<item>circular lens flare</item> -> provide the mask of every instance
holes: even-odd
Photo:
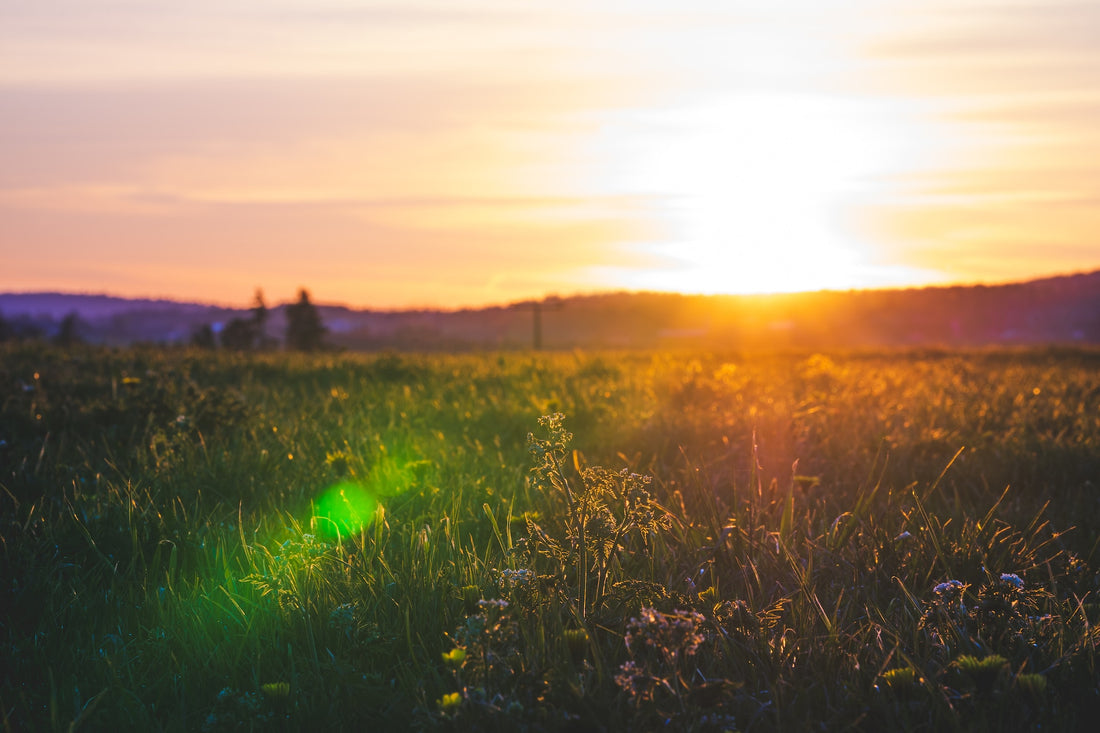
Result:
[[[350,482],[344,482],[328,488],[316,501],[313,519],[313,524],[317,533],[336,540],[358,533],[371,524],[379,503],[372,493],[360,485]]]

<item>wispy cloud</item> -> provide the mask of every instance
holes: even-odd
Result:
[[[50,280],[50,263],[94,252],[101,276],[130,289],[142,266],[172,294],[186,296],[189,274],[207,266],[219,288],[242,277],[249,292],[259,267],[270,290],[306,275],[331,284],[335,296],[366,303],[352,281],[373,282],[392,304],[425,295],[457,304],[591,286],[601,274],[654,266],[653,253],[697,248],[684,232],[745,233],[722,219],[749,218],[756,237],[772,219],[778,232],[806,233],[783,220],[782,190],[789,189],[788,220],[812,210],[828,225],[839,219],[884,275],[911,267],[966,279],[1010,277],[1100,265],[1090,238],[1100,227],[1093,182],[1100,179],[1100,63],[1100,4],[1054,0],[770,0],[565,0],[523,3],[495,0],[399,2],[268,0],[127,1],[41,0],[0,4],[0,242],[7,268],[0,286]],[[770,158],[782,162],[789,186],[760,170]],[[796,245],[772,242],[771,250],[791,257]],[[861,153],[876,164],[856,169]]]

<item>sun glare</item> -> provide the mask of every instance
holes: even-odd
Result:
[[[869,103],[846,98],[758,92],[661,111],[641,113],[629,124],[628,143],[612,185],[660,198],[663,238],[639,246],[655,259],[655,268],[630,274],[629,287],[692,292],[776,292],[873,285],[876,274],[863,245],[845,230],[845,212],[863,196],[876,192],[876,176],[896,169],[905,151],[897,127]]]

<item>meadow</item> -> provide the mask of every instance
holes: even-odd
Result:
[[[1100,351],[1065,349],[738,354],[608,352],[457,355],[240,354],[0,344],[0,707],[4,730],[730,730],[1091,730],[1100,711],[1097,657],[1100,579]]]

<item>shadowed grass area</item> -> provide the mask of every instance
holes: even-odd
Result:
[[[629,353],[454,356],[240,355],[9,346],[0,349],[0,639],[7,662],[0,678],[0,709],[6,729],[287,730],[305,729],[606,730],[668,726],[683,730],[882,729],[1087,729],[1100,710],[1096,670],[1100,451],[1100,353],[1086,350],[852,353],[770,355]]]

